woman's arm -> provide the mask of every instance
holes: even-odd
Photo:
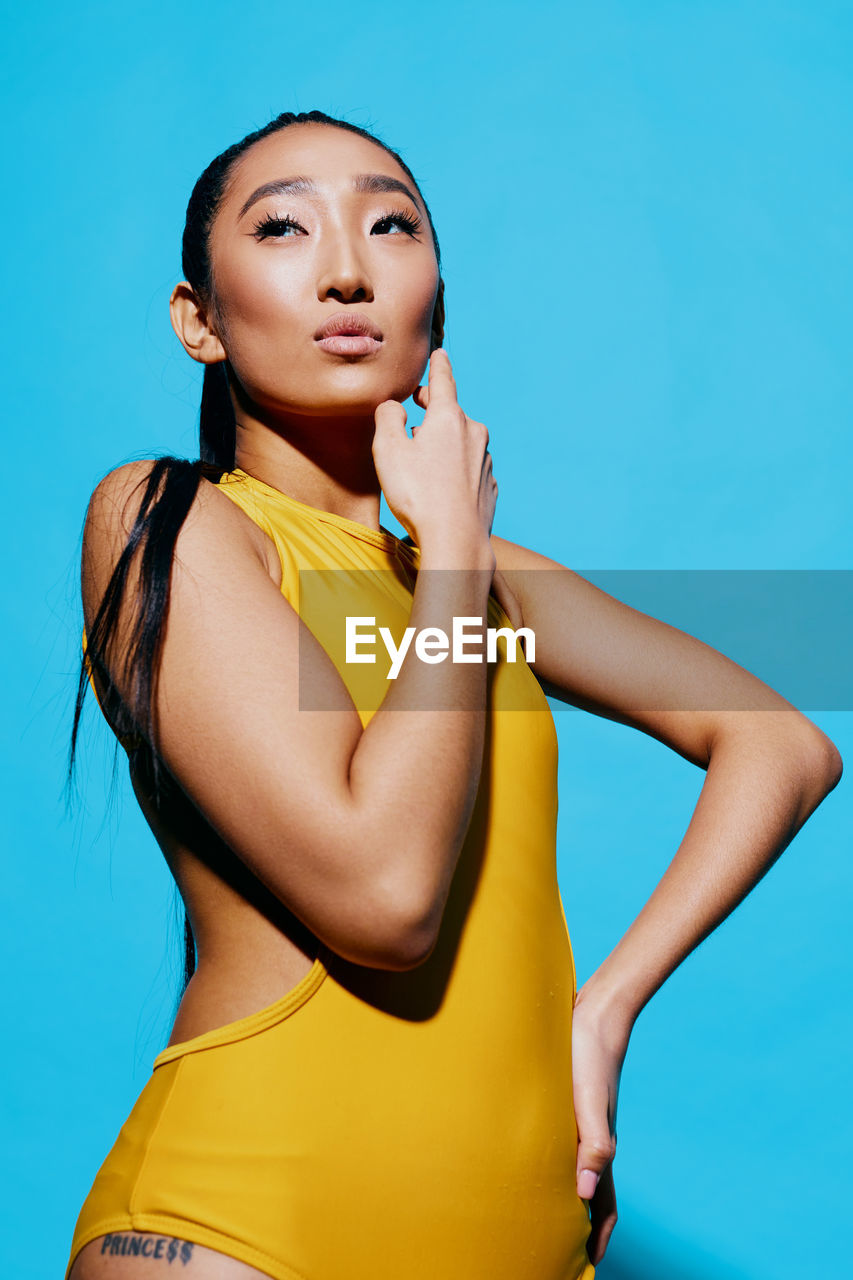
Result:
[[[271,572],[276,548],[258,545],[258,528],[217,487],[203,480],[178,534],[171,565],[170,596],[154,693],[157,746],[165,766],[224,842],[330,949],[359,964],[402,970],[420,963],[432,950],[479,784],[484,745],[487,668],[483,663],[423,663],[411,650],[366,729],[332,660],[283,595]],[[488,541],[497,497],[486,428],[461,412],[447,354],[436,351],[429,367],[430,408],[410,439],[401,405],[390,400],[377,407],[373,451],[377,474],[392,510],[415,538],[422,554],[409,625],[453,631],[454,616],[485,619],[496,558]],[[137,461],[115,469],[97,486],[89,506],[83,537],[82,590],[87,634],[135,519],[151,464]],[[123,660],[130,648],[140,565],[138,553],[130,563],[119,621],[104,658],[125,705],[133,703]],[[302,709],[305,678],[323,690],[323,711]]]
[[[156,699],[161,754],[167,769],[216,831],[249,867],[328,947],[356,963],[401,970],[419,963],[430,952],[477,791],[483,756],[486,686],[486,664],[424,664],[410,651],[379,709],[364,729],[349,693],[331,659],[282,594],[258,548],[257,526],[217,488],[204,480],[176,542]],[[451,540],[431,531],[423,537],[410,626],[438,625],[452,632],[452,614],[485,617],[494,560],[485,530],[457,525]],[[84,614],[89,625],[134,518],[149,462],[120,466],[101,481],[91,500],[82,542]],[[128,639],[129,603],[138,588],[133,564],[110,670],[123,698],[129,697],[119,667]],[[324,711],[303,710],[306,678],[322,685]],[[425,705],[452,709],[410,710]]]
[[[639,1012],[677,966],[747,896],[842,775],[842,756],[829,738],[773,689],[698,639],[623,604],[557,562],[493,535],[498,577],[507,584],[535,638],[534,671],[548,695],[644,731],[707,771],[702,791],[685,834],[667,870],[628,931],[578,992],[573,1017],[573,1086],[578,1135],[577,1193],[590,1201],[591,1233],[588,1248],[594,1265],[602,1259],[617,1218],[612,1162],[615,1155],[618,1089],[629,1038]]]
[[[666,872],[631,927],[578,994],[578,1001],[594,1001],[609,1018],[630,1026],[649,999],[687,955],[725,919],[759,881],[841,777],[842,762],[835,748],[803,734],[792,724],[789,712],[737,712],[712,740],[705,781],[687,830]]]
[[[707,777],[688,829],[667,871],[631,928],[578,994],[578,1003],[592,1001],[628,1026],[673,970],[746,896],[841,777],[842,761],[836,746],[815,724],[757,677],[695,637],[620,602],[556,561],[492,535],[498,570],[518,600],[524,624],[535,633],[535,674],[548,694],[592,712],[640,729],[707,771]]]

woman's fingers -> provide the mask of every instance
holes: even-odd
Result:
[[[598,1040],[585,1035],[582,1021],[578,1019],[574,1028],[573,1047],[574,1103],[578,1135],[578,1144],[576,1169],[578,1195],[585,1199],[592,1199],[600,1178],[612,1161],[616,1152],[615,1116],[618,1085],[618,1064],[608,1060]]]
[[[605,1129],[596,1125],[596,1131],[591,1133],[588,1127],[579,1143],[577,1167],[578,1171],[577,1182],[578,1194],[585,1199],[591,1199],[595,1193],[600,1180],[612,1161],[615,1154],[616,1139],[608,1134]]]
[[[616,1126],[620,1077],[628,1041],[628,1031],[617,1027],[599,1014],[594,1005],[576,999],[573,1015],[572,1046],[573,1098],[578,1138],[576,1174],[578,1195],[589,1203],[591,1224],[588,1252],[594,1265],[601,1260],[617,1219],[612,1165],[616,1152]]]
[[[375,424],[377,432],[388,435],[405,437],[405,427],[407,420],[407,413],[400,401],[388,400],[379,404],[374,413]]]
[[[590,1075],[575,1083],[575,1109],[578,1133],[577,1172],[577,1188],[579,1196],[589,1201],[595,1193],[599,1182],[615,1157],[616,1149],[615,1119],[610,1099],[612,1095],[605,1075]]]
[[[412,395],[414,402],[421,408],[425,410],[429,408],[431,390],[435,390],[435,399],[457,400],[457,390],[449,357],[442,347],[432,353],[430,360],[427,385],[417,387]]]
[[[597,1266],[603,1258],[618,1217],[612,1163],[603,1172],[595,1192],[590,1202],[590,1234],[587,1241],[587,1252],[593,1265]]]
[[[611,1051],[601,1039],[595,1027],[586,1023],[576,1007],[573,1025],[573,1098],[578,1137],[576,1173],[578,1195],[588,1201],[595,1193],[599,1180],[616,1155],[616,1116],[619,1082],[624,1050]]]
[[[377,451],[392,450],[399,447],[400,442],[408,439],[406,432],[407,413],[400,402],[389,400],[379,404],[374,413],[375,429],[372,448],[375,459]]]
[[[425,386],[418,386],[412,394],[412,398],[418,406],[425,410],[429,407],[429,389]]]
[[[438,348],[432,354],[430,358],[428,381],[429,398],[434,404],[457,403],[457,389],[449,357],[443,348]]]
[[[450,520],[490,533],[497,491],[488,450],[489,434],[486,425],[469,418],[460,407],[449,357],[441,348],[431,354],[427,386],[416,388],[412,399],[426,410],[422,423],[412,429],[411,441],[404,430],[407,417],[399,402],[387,401],[377,407],[373,451],[378,477],[391,511],[419,544],[423,534],[430,538],[430,528],[445,531]]]

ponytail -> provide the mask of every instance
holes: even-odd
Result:
[[[158,804],[169,780],[155,746],[154,691],[170,598],[171,569],[177,536],[195,500],[202,477],[215,483],[235,465],[236,424],[223,363],[205,366],[199,424],[201,458],[194,461],[167,455],[156,459],[149,473],[138,512],[86,639],[78,680],[67,774],[68,786],[72,781],[81,713],[92,669],[96,668],[107,691],[105,706],[118,740],[127,752],[130,767]],[[105,657],[108,644],[115,632],[125,592],[130,565],[135,555],[140,555],[137,606],[123,669],[127,689],[132,690],[130,707],[121,698]],[[196,947],[189,916],[183,905],[182,971],[178,1004],[196,969]],[[179,909],[182,902],[175,886]]]
[[[86,635],[78,680],[67,775],[68,786],[73,776],[80,720],[91,671],[96,670],[105,688],[104,710],[128,756],[131,769],[144,783],[157,804],[168,781],[155,743],[154,690],[169,603],[172,558],[178,534],[195,499],[203,473],[218,479],[222,471],[203,462],[166,456],[156,459],[146,480],[142,500],[125,546],[113,570],[95,617]],[[116,629],[132,560],[140,555],[136,609],[127,651],[123,658],[123,676],[130,693],[129,706],[120,695],[106,658],[109,643]],[[184,966],[182,993],[195,970],[195,945],[186,909],[184,915]]]
[[[236,442],[236,425],[224,363],[205,365],[200,414],[200,448],[201,460],[219,468],[223,472],[232,470],[235,464]]]

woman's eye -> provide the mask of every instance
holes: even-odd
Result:
[[[382,217],[374,226],[372,234],[379,228],[385,230],[396,226],[400,230],[412,236],[416,233],[421,224],[421,219],[414,216],[403,210],[390,212]]]
[[[255,224],[255,236],[260,239],[272,237],[285,237],[291,232],[304,232],[304,228],[294,220],[287,216],[283,218],[268,216]]]

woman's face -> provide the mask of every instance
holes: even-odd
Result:
[[[235,374],[250,400],[273,415],[367,415],[385,399],[405,400],[418,385],[430,354],[432,317],[440,278],[427,214],[410,178],[381,146],[344,130],[319,123],[290,126],[254,144],[236,163],[211,232],[210,250],[220,338]],[[341,313],[353,329],[366,319],[375,336],[323,337],[319,328]]]

